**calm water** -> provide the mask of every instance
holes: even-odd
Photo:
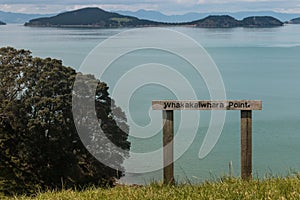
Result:
[[[242,28],[230,29],[211,29],[173,28],[190,36],[204,46],[217,65],[222,75],[226,89],[227,99],[263,99],[263,111],[255,111],[253,115],[253,167],[254,175],[261,177],[267,174],[280,175],[285,175],[293,170],[300,171],[300,115],[300,25],[288,25],[280,28],[264,29],[246,29]],[[80,29],[32,28],[19,25],[0,26],[0,46],[12,46],[18,48],[30,49],[34,56],[61,58],[64,64],[78,69],[84,59],[93,48],[108,37],[118,33],[124,30],[116,29],[108,30]],[[211,153],[203,160],[198,159],[198,153],[207,129],[210,113],[206,112],[201,113],[200,127],[192,144],[186,152],[175,163],[175,175],[177,179],[183,180],[187,178],[193,182],[203,181],[214,176],[220,176],[228,173],[228,163],[232,160],[234,175],[239,175],[239,162],[240,158],[239,139],[239,112],[228,112],[225,126],[219,141]],[[135,53],[117,61],[113,64],[112,71],[108,71],[104,79],[110,86],[114,86],[122,72],[115,70],[149,62],[158,61],[169,66],[185,67],[184,63],[171,55],[149,50]],[[165,88],[150,85],[139,88],[134,94],[130,103],[130,115],[137,124],[144,126],[151,122],[148,114],[149,104],[152,99],[169,98],[174,98],[174,94]],[[149,138],[145,139],[132,136],[130,139],[132,143],[132,152],[146,152],[160,148],[162,144],[161,137],[161,131]],[[162,171],[156,171],[146,174],[126,174],[122,181],[132,183],[142,183],[154,180],[161,180]],[[197,95],[199,99],[208,99],[208,93],[202,80],[193,76],[192,72],[186,74],[191,83],[197,84]],[[134,165],[148,166],[144,163],[131,163],[128,159],[124,166],[129,170]],[[151,130],[145,128],[145,135],[151,135]],[[179,120],[181,113],[176,113],[175,118]],[[192,130],[186,129],[184,134],[189,134]],[[178,143],[189,142],[182,139]],[[152,162],[162,162],[161,158]],[[139,133],[130,133],[136,135]]]

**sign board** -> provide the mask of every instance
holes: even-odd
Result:
[[[262,100],[209,100],[211,101],[203,100],[186,100],[182,101],[178,100],[152,100],[152,110],[162,110],[163,114],[163,157],[164,167],[163,171],[164,179],[164,183],[169,184],[175,183],[174,176],[174,169],[173,162],[170,164],[168,164],[170,159],[173,160],[173,156],[174,152],[173,148],[174,128],[174,123],[173,114],[174,110],[240,110],[241,114],[241,173],[242,179],[250,179],[252,176],[252,110],[262,110]]]
[[[152,103],[152,109],[155,110],[262,110],[262,101],[260,100],[213,100],[209,101],[203,100],[188,100],[184,101],[178,100],[153,100]]]

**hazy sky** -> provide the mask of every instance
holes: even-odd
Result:
[[[86,7],[96,6],[110,11],[121,10],[128,10],[135,11],[140,9],[153,10],[157,10],[167,14],[180,14],[190,12],[200,12],[227,11],[231,12],[240,11],[264,11],[268,10],[292,13],[300,13],[300,0],[0,0],[0,10],[4,11],[30,13],[54,13]]]

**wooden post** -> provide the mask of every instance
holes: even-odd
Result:
[[[250,110],[241,110],[241,175],[242,179],[247,180],[252,178],[252,111]]]
[[[252,179],[252,110],[262,110],[262,100],[182,100],[152,100],[152,110],[163,110],[163,162],[164,166],[163,175],[165,184],[170,184],[174,183],[174,171],[173,164],[174,160],[173,155],[173,136],[174,138],[173,111],[176,110],[241,110],[241,175],[242,179]]]
[[[163,166],[164,164],[163,174],[164,184],[174,184],[175,180],[174,179],[174,171],[173,160],[174,162],[173,155],[173,147],[174,141],[173,143],[174,133],[174,129],[173,114],[173,110],[163,110]]]

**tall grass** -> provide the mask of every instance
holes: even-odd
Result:
[[[6,197],[0,198],[6,200],[14,199],[27,200],[67,200],[71,199],[78,200],[92,200],[96,199],[103,200],[107,199],[126,200],[144,200],[142,199],[150,200],[157,199],[161,200],[168,199],[180,200],[191,199],[211,200],[222,199],[230,200],[237,199],[249,200],[262,199],[287,199],[289,200],[300,199],[300,176],[296,175],[292,177],[282,178],[270,178],[263,180],[258,180],[258,179],[247,181],[230,177],[222,178],[217,182],[207,182],[197,185],[181,184],[183,185],[165,185],[157,183],[154,183],[147,186],[118,186],[109,189],[93,188],[89,188],[83,191],[66,190],[58,192],[52,191],[38,194],[33,197],[17,196],[19,197]]]

